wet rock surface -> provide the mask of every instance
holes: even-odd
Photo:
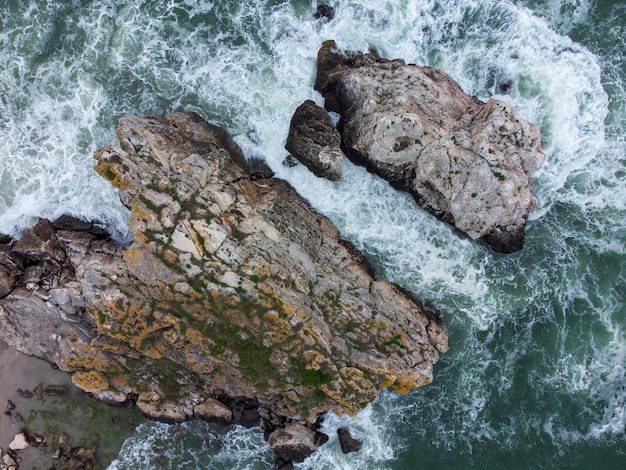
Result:
[[[337,432],[341,449],[343,453],[359,452],[363,444],[362,441],[353,437],[349,429],[345,427],[337,428]]]
[[[338,51],[333,41],[326,41],[318,54],[318,73],[315,86],[326,98],[326,108],[341,113],[340,127],[343,151],[350,159],[385,178],[395,187],[410,192],[420,206],[475,239],[482,239],[496,251],[513,252],[522,248],[528,214],[537,207],[537,200],[532,190],[533,176],[545,159],[541,146],[541,137],[537,127],[523,119],[507,103],[492,99],[484,103],[466,94],[450,76],[436,69],[409,64],[400,59],[390,60],[381,58],[373,51],[366,54]]]
[[[297,108],[291,120],[287,142],[285,147],[293,156],[317,176],[324,177],[332,181],[342,180],[343,175],[343,163],[341,149],[341,137],[330,117],[325,109],[318,106],[312,101],[307,100]]]

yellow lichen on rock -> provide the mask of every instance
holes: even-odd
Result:
[[[106,376],[100,372],[93,370],[86,372],[75,372],[72,376],[72,382],[80,388],[89,393],[99,394],[109,389],[109,382]]]

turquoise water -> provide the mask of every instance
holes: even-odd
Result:
[[[333,439],[298,469],[533,468],[626,468],[626,333],[626,247],[626,5],[619,1],[369,0],[333,2],[337,14],[330,23],[313,19],[315,4],[305,1],[196,2],[192,1],[3,1],[0,8],[0,230],[17,236],[40,216],[54,217],[66,212],[102,220],[121,242],[127,240],[126,212],[112,189],[92,170],[94,149],[115,142],[116,120],[124,113],[164,115],[177,110],[194,111],[227,128],[249,156],[264,157],[280,177],[287,179],[371,259],[379,275],[400,283],[442,313],[452,347],[436,367],[434,383],[403,397],[389,392],[354,418],[329,416],[323,425]],[[331,37],[343,48],[364,50],[375,46],[383,56],[438,67],[450,73],[470,95],[501,98],[541,128],[547,161],[535,178],[540,205],[529,220],[525,249],[513,255],[501,255],[462,237],[418,208],[408,196],[394,192],[385,182],[348,163],[344,182],[334,183],[316,178],[304,169],[281,166],[291,113],[304,99],[323,100],[312,89],[317,51],[322,41]],[[267,468],[272,460],[259,430],[213,428],[191,422],[181,434],[162,424],[145,424],[128,440],[113,468]],[[360,454],[342,455],[333,430],[348,423],[365,442]],[[497,82],[512,79],[510,95],[498,95]]]

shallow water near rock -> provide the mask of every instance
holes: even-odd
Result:
[[[39,216],[53,218],[65,212],[101,220],[121,242],[127,239],[127,213],[114,192],[92,169],[94,149],[114,142],[117,119],[124,113],[165,115],[175,111],[194,111],[229,130],[249,157],[265,157],[279,177],[287,179],[366,254],[380,275],[401,284],[429,305],[442,311],[452,347],[436,366],[434,383],[402,397],[388,392],[354,418],[328,416],[323,425],[332,439],[298,468],[368,469],[459,468],[560,468],[619,467],[626,458],[626,350],[624,293],[626,289],[626,170],[625,7],[622,1],[549,0],[485,1],[336,1],[333,20],[315,20],[316,4],[300,0],[282,2],[104,1],[50,2],[35,0],[6,2],[0,9],[0,123],[5,137],[0,143],[0,232],[18,235]],[[335,39],[341,48],[363,50],[374,46],[382,56],[442,68],[469,94],[484,100],[494,95],[512,105],[524,118],[539,125],[547,158],[534,185],[540,204],[529,220],[525,248],[514,255],[493,254],[487,247],[464,238],[417,208],[409,196],[395,192],[387,183],[346,162],[344,181],[335,184],[315,177],[301,166],[290,168],[281,165],[291,114],[306,98],[323,103],[313,87],[317,49],[325,39]],[[193,422],[175,434],[167,424],[143,424],[126,442],[113,468],[267,468],[272,463],[261,430],[238,428],[223,431]],[[364,444],[360,453],[342,455],[335,429],[347,425]],[[157,434],[162,440],[156,448],[149,444]],[[165,462],[163,454],[185,456]]]
[[[39,469],[67,463],[63,457],[52,458],[57,452],[61,455],[70,453],[72,448],[96,448],[94,463],[105,469],[116,457],[124,441],[145,419],[137,409],[110,407],[89,397],[72,384],[70,375],[52,367],[45,361],[16,353],[14,349],[2,343],[0,347],[0,368],[4,382],[0,394],[3,411],[0,421],[0,445],[5,451],[15,435],[24,431],[31,443],[28,448],[18,451],[17,455],[21,460],[19,464],[21,469]],[[41,442],[39,446],[34,443],[38,435]]]

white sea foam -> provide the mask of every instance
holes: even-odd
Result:
[[[133,436],[125,442],[118,458],[109,465],[109,470],[168,469],[196,469],[219,470],[223,469],[242,470],[258,470],[267,468],[272,460],[261,430],[239,426],[224,428],[197,421],[193,421],[177,425],[170,425],[162,423],[145,423],[139,426]]]
[[[101,145],[114,143],[116,119],[123,113],[163,115],[176,110],[195,111],[229,130],[248,156],[264,157],[280,177],[287,180],[371,259],[377,273],[406,287],[443,312],[452,350],[442,359],[433,385],[397,400],[392,393],[348,423],[366,438],[366,451],[360,456],[342,456],[333,440],[311,462],[337,468],[354,464],[383,468],[410,451],[408,441],[416,436],[436,448],[471,453],[493,441],[511,446],[539,433],[559,444],[624,431],[624,290],[626,146],[624,142],[626,115],[622,42],[601,58],[566,36],[595,14],[587,0],[502,2],[380,1],[369,0],[337,2],[333,21],[313,20],[314,5],[304,2],[181,2],[98,1],[61,5],[57,2],[30,2],[27,12],[3,5],[0,12],[12,27],[0,29],[0,216],[0,231],[17,235],[41,216],[53,218],[66,212],[103,221],[123,241],[127,214],[112,188],[93,172],[91,154]],[[384,181],[347,162],[345,181],[333,183],[315,177],[303,167],[287,168],[281,164],[291,114],[303,100],[324,101],[313,89],[316,53],[323,40],[334,38],[340,47],[364,51],[373,46],[384,56],[444,68],[469,93],[484,99],[494,97],[507,101],[527,119],[539,123],[548,160],[538,174],[536,188],[541,204],[528,223],[526,247],[519,253],[505,257],[463,237],[418,208],[408,195],[399,194]],[[576,424],[547,406],[554,395],[582,419]],[[619,21],[611,24],[597,42],[626,37]],[[496,85],[503,80],[512,80],[511,93],[503,95]],[[325,424],[331,431],[344,418],[329,418]],[[142,446],[142,438],[129,442],[129,449]]]

